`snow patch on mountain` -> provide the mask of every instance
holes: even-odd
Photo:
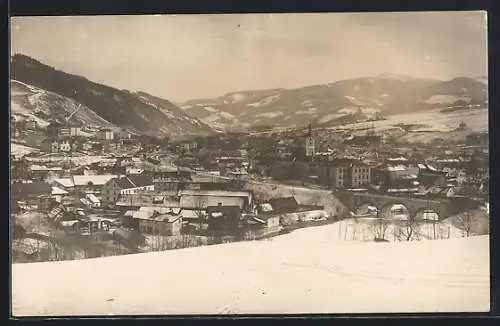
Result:
[[[381,110],[377,108],[369,108],[371,107],[363,108],[354,107],[352,108],[343,108],[338,111],[338,113],[349,114],[354,114],[358,113],[367,114],[377,114],[381,112]]]
[[[477,77],[474,79],[486,85],[488,84],[488,78],[483,76],[479,76],[481,77]]]
[[[432,104],[451,104],[459,100],[464,100],[464,97],[452,95],[433,95],[428,99],[424,101],[425,103]]]
[[[284,113],[281,111],[278,111],[274,112],[270,112],[262,113],[255,115],[258,117],[266,118],[270,118],[272,119],[280,116],[284,116]]]
[[[202,119],[201,120],[205,123],[213,125],[213,124],[217,122],[221,123],[224,121],[229,122],[229,121],[233,122],[236,120],[234,116],[234,115],[231,114],[223,111],[219,111]]]
[[[265,98],[257,102],[253,103],[247,104],[247,106],[256,107],[260,107],[268,105],[279,100],[280,96],[279,94],[275,94],[277,95],[272,95]]]
[[[232,103],[235,103],[243,101],[246,97],[246,95],[242,93],[232,93],[227,96]]]
[[[326,123],[338,118],[345,116],[345,114],[339,113],[335,114],[328,114],[321,117],[318,120],[319,123]]]
[[[385,74],[380,74],[375,77],[375,78],[384,79],[389,79],[403,81],[409,81],[414,79],[415,78],[409,75],[400,74],[390,73],[383,73]]]
[[[218,109],[215,108],[210,106],[205,106],[202,108],[209,112],[216,113],[214,112],[218,112]]]
[[[177,117],[171,112],[171,111],[167,109],[162,109],[164,110],[161,110],[168,118],[173,119]]]
[[[316,112],[319,110],[315,107],[311,107],[306,110],[298,110],[294,113],[297,114],[311,114]]]
[[[29,90],[30,92],[35,93],[41,92],[45,92],[45,90],[43,90],[35,86],[22,82],[18,80],[12,79],[14,80],[11,80],[14,85],[17,84],[21,86],[23,86]]]
[[[84,106],[77,109],[81,105],[73,100],[28,84],[13,80],[12,83],[16,90],[20,88],[16,84],[24,87],[30,91],[23,96],[19,95],[11,97],[11,114],[22,120],[29,118],[35,120],[41,128],[48,126],[50,122],[37,116],[38,113],[42,113],[47,116],[51,117],[58,114],[65,116],[76,111],[74,117],[88,124],[106,125],[107,126],[111,125],[110,123],[99,116],[93,111]]]
[[[313,105],[313,104],[310,100],[306,100],[302,102],[301,101],[301,106],[309,107]]]
[[[227,112],[221,111],[217,113],[219,114],[219,115],[227,119],[235,119],[235,116]]]

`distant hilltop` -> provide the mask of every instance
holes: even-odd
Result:
[[[416,78],[401,74],[381,74],[377,76],[336,81],[328,84],[310,86],[293,89],[274,89],[234,92],[212,99],[189,100],[178,105],[187,113],[216,128],[229,130],[268,126],[277,127],[303,127],[313,121],[321,125],[337,125],[359,121],[376,120],[382,117],[396,114],[415,113],[433,109],[467,105],[478,106],[486,106],[488,97],[486,77],[460,77],[445,81],[433,79]]]
[[[157,97],[144,92],[132,92],[125,90],[121,90],[90,81],[84,77],[69,74],[46,65],[30,57],[21,54],[17,54],[11,57],[11,86],[13,94],[11,102],[12,114],[19,117],[25,115],[41,120],[42,124],[48,120],[67,116],[73,113],[77,107],[82,107],[81,111],[73,116],[72,120],[87,124],[116,126],[126,128],[133,132],[153,136],[174,138],[185,135],[206,135],[216,133],[213,129],[204,123],[180,109],[168,100]]]

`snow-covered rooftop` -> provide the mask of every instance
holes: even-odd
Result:
[[[52,195],[61,195],[68,194],[68,192],[63,189],[62,189],[58,187],[52,187]]]
[[[100,203],[100,200],[93,194],[87,194],[86,197],[92,204],[96,204]]]
[[[73,179],[71,178],[57,178],[53,181],[61,185],[66,188],[74,187]]]
[[[116,175],[77,175],[73,176],[73,181],[76,187],[77,186],[85,186],[91,183],[96,186],[100,185],[101,186],[103,185],[111,179],[117,177]]]
[[[388,166],[387,169],[389,171],[406,171],[407,169],[407,167],[402,165],[397,165],[399,166]]]

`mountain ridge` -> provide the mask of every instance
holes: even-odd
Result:
[[[85,77],[67,73],[44,64],[38,60],[22,54],[16,54],[11,57],[11,80],[21,82],[60,96],[80,104],[92,111],[99,117],[113,125],[128,129],[134,132],[154,136],[176,138],[182,135],[202,135],[211,134],[215,132],[212,128],[183,111],[168,100],[156,97],[145,100],[141,94],[151,96],[144,92],[132,92],[125,90],[121,90],[89,80]]]
[[[371,120],[386,115],[409,113],[438,108],[448,108],[465,104],[484,106],[487,102],[487,78],[458,77],[448,80],[424,78],[416,78],[408,75],[388,73],[375,76],[341,80],[329,83],[289,89],[280,88],[253,90],[228,93],[211,99],[189,100],[179,104],[180,108],[210,125],[227,129],[250,128],[266,125],[270,127],[302,127],[312,121],[321,124],[341,124],[352,119]],[[365,111],[361,116],[353,117],[358,110]]]

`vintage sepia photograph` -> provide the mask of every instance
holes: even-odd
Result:
[[[10,17],[10,140],[11,312],[13,316],[92,316],[255,315],[488,312],[490,308],[488,80],[487,13],[483,11],[397,12],[266,14],[213,14]]]

